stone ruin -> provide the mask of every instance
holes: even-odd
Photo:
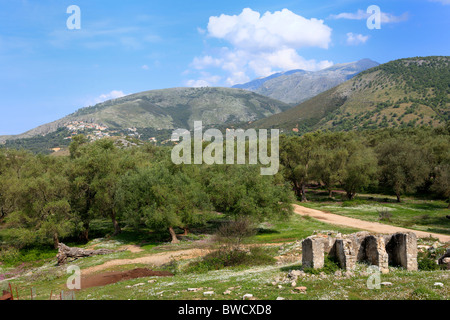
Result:
[[[418,270],[417,253],[417,238],[415,234],[411,232],[405,233],[398,233],[386,235],[382,234],[373,235],[368,232],[360,232],[348,235],[340,235],[336,236],[319,234],[308,237],[302,243],[302,266],[317,269],[323,268],[324,264],[325,254],[337,260],[342,268],[346,270],[352,270],[356,267],[356,262],[367,262],[372,265],[377,266],[382,273],[389,273],[389,265],[396,266],[400,266],[408,270],[413,271]]]

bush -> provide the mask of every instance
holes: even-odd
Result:
[[[241,217],[236,220],[223,224],[218,230],[215,236],[215,240],[220,243],[230,246],[239,247],[244,239],[256,234],[256,230],[253,223],[249,218],[245,217]]]
[[[342,207],[353,207],[361,205],[367,204],[367,201],[365,200],[358,199],[355,199],[351,200],[347,200],[342,203]]]
[[[323,272],[323,273],[328,274],[335,274],[336,271],[340,270],[340,266],[338,261],[334,258],[327,255],[326,254],[324,261],[324,267],[319,269],[309,268],[305,268],[302,270],[306,273],[314,274],[317,275]]]
[[[200,273],[215,270],[219,270],[227,267],[252,266],[273,264],[277,261],[262,248],[256,247],[249,250],[250,251],[227,249],[222,249],[208,254],[199,261],[194,262],[189,265],[186,271]]]
[[[379,216],[378,220],[382,221],[386,221],[391,222],[392,214],[390,211],[385,208],[381,208],[383,209],[377,210]]]
[[[445,268],[445,266],[441,266],[436,263],[437,258],[443,250],[442,248],[441,250],[437,250],[434,252],[427,251],[425,252],[419,252],[418,257],[418,269],[422,271],[429,271],[440,270]]]

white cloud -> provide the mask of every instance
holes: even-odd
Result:
[[[209,74],[205,72],[203,72],[201,76],[201,79],[196,79],[198,80],[193,79],[186,81],[186,86],[191,87],[210,87],[215,85],[221,80],[221,76],[214,76]]]
[[[316,70],[331,66],[332,62],[326,61],[307,60],[299,55],[297,50],[306,47],[315,47],[327,49],[331,41],[331,28],[325,25],[323,21],[313,18],[307,19],[286,9],[272,13],[268,11],[263,15],[246,7],[239,15],[223,15],[210,17],[207,29],[207,37],[227,41],[229,46],[214,48],[207,54],[194,58],[189,68],[202,72],[208,69],[217,69],[227,74],[223,79],[228,86],[250,81],[249,73],[256,76],[267,76],[275,72],[284,71],[295,69]],[[189,84],[206,84],[201,81],[189,80]],[[210,83],[203,76],[199,79]]]
[[[144,70],[149,70],[149,66],[147,65],[143,65],[141,68]]]
[[[351,33],[347,33],[347,44],[350,45],[355,45],[364,44],[369,38],[369,36],[364,36],[361,34],[354,34],[350,32]]]
[[[360,9],[355,13],[342,13],[335,15],[330,15],[331,20],[332,19],[340,19],[359,20],[363,20],[369,18],[372,14]],[[408,12],[406,12],[399,16],[395,16],[395,15],[389,13],[381,12],[381,23],[396,23],[408,20],[409,16]]]
[[[90,99],[84,104],[87,106],[92,106],[105,101],[120,98],[125,96],[128,95],[123,92],[124,91],[116,90],[112,90],[111,92],[104,94],[102,94],[96,98]]]
[[[287,9],[273,13],[267,12],[262,16],[257,12],[246,7],[239,16],[222,15],[218,17],[210,17],[207,30],[209,36],[229,41],[234,46],[242,49],[244,48],[252,50],[271,49],[276,49],[282,46],[286,46],[294,48],[311,47],[318,47],[327,49],[331,40],[331,28],[324,24],[323,20],[319,20],[314,18],[308,19],[294,13]]]

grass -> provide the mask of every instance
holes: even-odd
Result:
[[[435,269],[429,262],[436,257],[418,255],[422,271],[413,272],[391,267],[390,273],[381,275],[381,281],[393,282],[393,286],[383,286],[378,290],[368,290],[366,265],[358,264],[357,270],[350,275],[335,276],[336,263],[328,260],[323,270],[305,270],[306,276],[298,278],[295,285],[308,287],[305,294],[296,292],[287,276],[290,270],[302,269],[299,253],[301,240],[317,231],[335,231],[348,234],[359,230],[330,225],[308,217],[293,215],[289,221],[273,221],[262,223],[258,226],[257,233],[246,241],[250,253],[231,257],[218,254],[212,254],[203,259],[193,258],[172,262],[158,268],[142,264],[132,264],[108,268],[102,272],[128,270],[140,267],[171,271],[175,276],[165,278],[149,277],[124,281],[106,286],[86,289],[76,292],[76,300],[192,300],[196,299],[241,300],[244,294],[251,294],[259,300],[274,300],[279,297],[295,300],[423,300],[450,299],[449,271]],[[205,241],[225,219],[221,217],[212,217],[204,227],[191,228],[192,234],[176,245],[164,242],[170,240],[168,235],[147,230],[139,233],[125,227],[122,234],[112,237],[104,236],[112,232],[111,223],[106,220],[93,222],[91,235],[102,236],[84,245],[112,248],[133,244],[144,250],[138,253],[125,251],[103,256],[95,256],[76,260],[72,263],[84,269],[116,259],[136,258],[154,253],[209,246]],[[324,201],[327,195],[319,193],[309,193],[310,199],[322,202],[312,201],[302,205],[375,222],[379,217],[379,208],[387,208],[392,215],[391,220],[382,223],[403,224],[415,220],[411,217],[430,216],[421,220],[431,220],[442,215],[445,202],[408,199],[399,205],[392,199],[386,199],[382,196],[364,195],[351,202],[345,202],[341,199]],[[41,251],[36,248],[22,251],[13,263],[0,265],[0,274],[10,273],[16,277],[9,281],[22,299],[30,299],[31,288],[35,289],[38,300],[48,300],[52,291],[54,295],[65,289],[68,276],[65,266],[56,266],[55,251],[50,249]],[[446,225],[422,224],[415,222],[415,227],[446,228]],[[293,259],[280,262],[274,258],[286,255]],[[0,281],[0,289],[7,289],[7,281]],[[433,286],[435,282],[444,282],[444,287]],[[214,291],[213,296],[204,296],[205,291]],[[187,288],[199,288],[193,292]],[[148,280],[157,280],[153,284]],[[131,287],[140,283],[144,285]]]
[[[393,196],[366,194],[358,195],[356,199],[351,201],[345,200],[345,195],[334,193],[334,199],[327,198],[327,193],[318,191],[312,191],[308,193],[308,202],[299,204],[306,207],[367,221],[378,222],[400,227],[408,228],[421,231],[450,235],[450,219],[446,218],[450,211],[446,202],[439,200],[417,199],[406,197],[403,198],[401,203],[397,203]],[[389,212],[388,218],[380,219],[380,212]]]

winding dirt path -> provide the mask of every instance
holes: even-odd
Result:
[[[133,264],[146,264],[154,266],[160,266],[166,264],[170,262],[174,259],[189,259],[202,256],[207,255],[210,251],[206,249],[189,249],[185,250],[182,250],[167,252],[153,254],[133,259],[119,259],[108,261],[100,265],[95,266],[87,268],[82,270],[82,275],[87,275],[110,268],[116,266],[126,265]]]
[[[413,232],[420,238],[425,238],[430,237],[430,234],[433,238],[437,238],[442,242],[450,242],[450,236],[446,235],[415,230],[398,227],[375,222],[371,222],[343,216],[339,215],[308,208],[294,204],[294,213],[304,216],[309,216],[322,222],[343,226],[356,228],[366,230],[371,232],[380,233],[412,232]]]

